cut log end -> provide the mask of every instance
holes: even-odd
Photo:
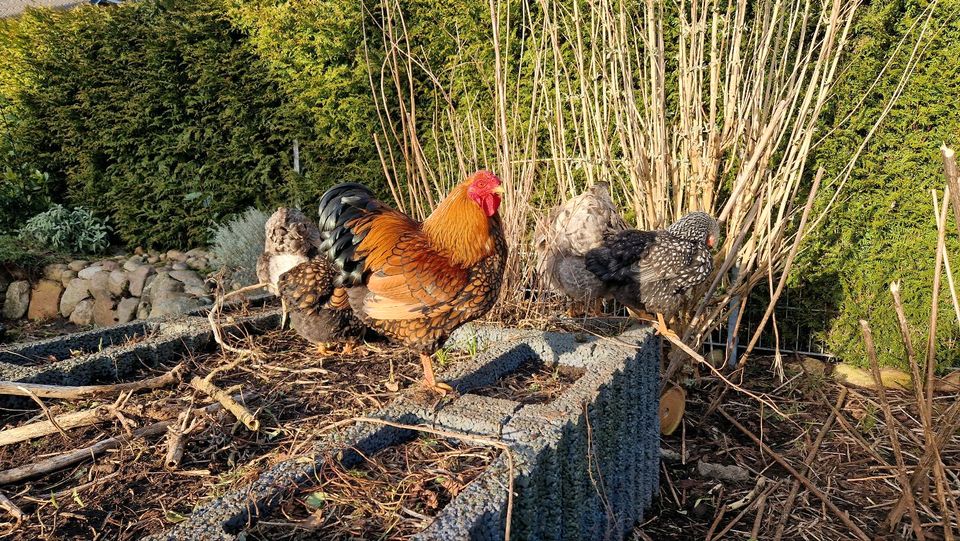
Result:
[[[670,387],[661,395],[659,408],[660,430],[663,435],[670,435],[678,428],[683,418],[685,407],[686,396],[682,388],[678,387]]]

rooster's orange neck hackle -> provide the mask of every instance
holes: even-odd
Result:
[[[502,188],[501,181],[492,173],[485,171],[479,171],[466,181],[455,187],[422,224],[423,230],[430,239],[435,248],[449,258],[452,263],[464,268],[472,266],[492,254],[495,249],[495,241],[491,233],[491,227],[499,227],[500,221],[498,211],[501,200]]]

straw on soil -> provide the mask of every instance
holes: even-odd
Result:
[[[898,521],[891,531],[886,519],[901,497],[901,476],[889,434],[896,434],[907,472],[915,475],[927,454],[922,419],[913,392],[886,389],[886,409],[876,391],[839,387],[822,373],[802,370],[799,365],[787,364],[788,378],[783,384],[772,374],[773,359],[756,359],[746,369],[743,383],[773,399],[787,415],[781,416],[763,404],[743,395],[730,394],[721,409],[733,420],[707,413],[711,402],[725,385],[714,377],[701,378],[688,394],[687,415],[680,430],[664,438],[665,458],[661,478],[660,495],[647,519],[630,538],[640,540],[704,539],[712,529],[712,540],[746,538],[757,531],[756,539],[813,540],[851,539],[858,535],[769,453],[750,439],[733,421],[761,439],[766,447],[807,478],[858,530],[873,538],[904,539],[915,537],[911,520]],[[926,539],[944,538],[946,524],[956,531],[959,517],[940,511],[932,478],[923,476],[930,498],[917,497],[916,512]],[[941,439],[940,458],[954,491],[960,484],[960,434],[953,432]],[[699,474],[697,467],[700,461],[735,466],[747,474],[745,482],[722,481]],[[951,416],[960,394],[938,394],[934,400],[934,420]],[[732,513],[729,506],[752,491],[760,477],[767,477],[767,491],[756,491],[745,514]],[[949,431],[948,418],[937,425]],[[890,430],[884,408],[895,426]]]
[[[386,448],[351,468],[345,468],[337,460],[327,460],[317,471],[315,485],[304,490],[303,496],[286,501],[274,516],[261,522],[247,534],[248,539],[289,539],[296,538],[401,540],[419,532],[431,522],[432,518],[488,466],[500,451],[490,447],[457,443],[449,439],[425,435],[406,443]]]
[[[383,345],[359,349],[349,356],[320,358],[313,347],[290,331],[274,330],[256,337],[239,332],[227,333],[224,338],[258,353],[237,365],[235,353],[216,351],[187,359],[186,375],[203,377],[215,372],[218,386],[233,395],[241,387],[245,396],[259,397],[244,404],[260,420],[259,432],[249,432],[230,414],[202,415],[185,443],[178,467],[172,471],[165,469],[167,448],[161,434],[125,444],[92,462],[87,459],[58,473],[8,485],[4,491],[26,515],[12,539],[86,539],[97,536],[113,539],[136,539],[172,526],[194,510],[195,506],[248,483],[271,464],[311,451],[315,434],[329,423],[356,417],[383,406],[405,388],[420,381],[419,361],[406,349]],[[185,380],[132,397],[118,410],[134,429],[164,421],[178,423],[177,416],[193,403],[200,408],[210,403],[208,398],[191,387]],[[86,447],[127,431],[115,416],[98,425],[69,430],[69,440],[56,433],[25,443],[0,448],[0,464],[29,464],[45,456]],[[88,397],[70,401],[46,400],[52,416],[105,405],[101,400]],[[46,418],[32,411],[0,411],[4,426],[15,426]],[[386,386],[392,365],[399,390],[393,393]],[[150,374],[135,374],[130,379],[141,379]]]

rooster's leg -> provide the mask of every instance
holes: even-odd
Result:
[[[281,314],[280,329],[283,329],[286,325],[287,320],[288,316],[288,309],[287,305],[286,300],[283,296],[280,297],[281,305]]]
[[[431,389],[443,395],[453,391],[453,388],[448,384],[444,382],[435,380],[431,356],[421,352],[420,357],[424,372],[424,379],[427,386]]]

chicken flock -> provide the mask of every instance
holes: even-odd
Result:
[[[353,182],[332,187],[321,198],[317,223],[296,209],[279,208],[265,225],[266,242],[257,266],[258,279],[282,300],[292,328],[326,355],[337,342],[347,351],[367,335],[376,334],[412,348],[420,354],[426,388],[444,395],[454,389],[435,377],[431,356],[458,327],[487,313],[497,300],[507,259],[507,244],[499,212],[504,190],[500,179],[489,171],[478,171],[451,191],[422,223],[380,202],[368,187]],[[654,312],[661,332],[667,332],[665,321],[676,315],[699,284],[703,283],[713,270],[711,251],[720,236],[717,222],[705,212],[690,213],[662,232],[629,229],[612,201],[607,184],[599,183],[551,211],[534,236],[538,274],[553,288],[568,297],[583,312],[598,313],[603,299],[613,299],[639,314]]]

